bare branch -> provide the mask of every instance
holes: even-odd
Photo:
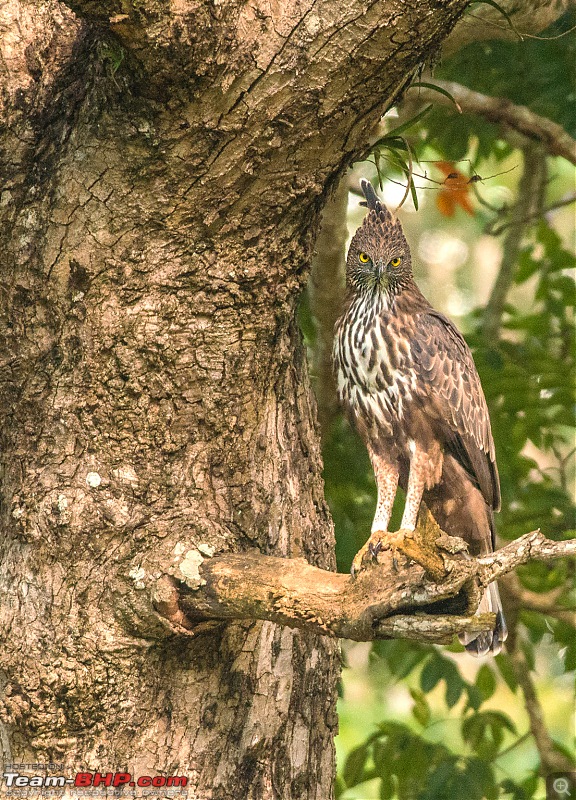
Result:
[[[576,143],[563,127],[556,123],[531,111],[527,107],[514,104],[506,98],[488,96],[474,91],[456,82],[434,79],[434,83],[440,88],[448,92],[461,107],[464,113],[479,115],[494,123],[501,124],[518,132],[531,140],[540,142],[549,154],[560,156],[576,165]],[[456,108],[451,100],[438,92],[424,88],[417,88],[422,101],[443,105],[456,112]]]
[[[443,46],[443,57],[447,58],[461,48],[472,42],[498,39],[517,41],[519,37],[529,37],[542,31],[559,18],[570,6],[570,0],[557,0],[553,4],[546,0],[500,0],[498,5],[506,11],[512,19],[514,27],[510,25],[499,9],[486,4],[475,4],[473,13],[469,12],[459,22]]]
[[[301,558],[284,559],[265,555],[257,551],[224,554],[205,559],[198,551],[187,551],[171,570],[173,578],[162,577],[154,586],[153,595],[157,611],[174,624],[178,633],[194,633],[194,624],[212,620],[251,619],[269,620],[291,627],[299,627],[322,634],[362,641],[394,637],[446,643],[458,632],[486,630],[493,624],[493,614],[471,617],[477,607],[483,588],[496,578],[531,560],[546,560],[576,554],[576,540],[557,542],[548,540],[538,531],[533,531],[484,559],[473,559],[462,554],[462,540],[441,535],[434,558],[443,560],[444,576],[439,580],[432,579],[423,567],[406,558],[400,566],[390,550],[379,553],[378,564],[365,570],[356,579],[317,568]],[[422,540],[397,545],[397,549],[418,556],[418,548],[425,548]]]
[[[530,729],[540,756],[541,770],[544,774],[569,771],[573,770],[573,764],[563,753],[556,749],[545,722],[542,708],[530,672],[530,668],[524,653],[518,643],[511,654],[511,658],[517,682],[520,686],[524,695],[526,709],[529,717]]]
[[[535,530],[506,545],[488,556],[478,559],[480,565],[487,568],[487,572],[482,575],[481,581],[484,586],[521,565],[533,560],[542,561],[547,561],[566,556],[572,557],[576,556],[576,539],[560,541],[554,541],[546,539],[540,530]]]
[[[490,225],[486,232],[493,236],[498,236],[507,229],[516,225],[521,225],[534,220],[539,219],[553,211],[576,202],[576,193],[571,193],[566,197],[554,203],[552,203],[546,207],[521,219],[516,219],[503,223],[499,225],[491,226]]]
[[[524,165],[523,174],[518,187],[518,201],[512,212],[512,221],[516,223],[508,232],[504,243],[501,266],[484,312],[483,327],[486,338],[491,341],[498,340],[508,293],[513,282],[524,234],[524,225],[519,221],[531,216],[541,204],[542,192],[546,175],[546,164],[544,154],[539,145],[531,143],[524,148]]]
[[[493,626],[494,614],[485,614],[476,616],[448,615],[412,614],[410,615],[394,615],[387,619],[380,620],[374,630],[375,632],[374,639],[398,638],[430,643],[450,644],[456,634],[465,632],[470,633],[479,633]]]
[[[512,600],[521,608],[541,613],[559,620],[576,629],[576,612],[558,604],[558,600],[565,591],[566,587],[560,586],[551,591],[543,593],[534,592],[524,588],[516,576],[512,573],[505,576],[506,589]]]

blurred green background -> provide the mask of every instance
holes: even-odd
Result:
[[[369,159],[355,166],[349,182],[353,190],[362,175],[372,180],[389,208],[397,208],[410,182],[412,191],[398,213],[411,246],[417,283],[433,304],[454,319],[472,347],[490,409],[504,503],[496,521],[501,544],[539,527],[552,540],[575,537],[574,470],[574,203],[574,165],[515,133],[501,130],[481,117],[436,104],[426,113],[415,88],[386,116]],[[337,797],[350,799],[448,800],[494,798],[545,799],[544,776],[573,767],[575,638],[574,563],[565,560],[525,565],[501,586],[510,632],[507,649],[496,658],[473,659],[456,643],[446,648],[401,641],[370,643],[342,642],[343,671],[339,712]],[[576,13],[570,12],[538,38],[469,44],[420,81],[451,80],[489,96],[505,97],[562,126],[573,137],[576,133],[575,37]],[[376,498],[373,475],[364,446],[340,414],[322,414],[326,492],[336,527],[338,568],[345,572],[369,534]],[[301,322],[313,366],[318,338],[309,296],[303,297]],[[364,216],[357,194],[349,192],[346,225],[351,236]],[[451,199],[446,175],[453,169],[462,177],[464,203]],[[490,293],[499,274],[504,287],[501,309]],[[403,497],[398,497],[391,529],[398,526]],[[531,198],[522,196],[530,184]]]

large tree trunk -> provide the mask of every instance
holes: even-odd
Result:
[[[201,627],[188,637],[163,609],[159,576],[192,569],[207,553],[256,547],[269,554],[303,556],[318,567],[333,568],[333,533],[323,494],[315,415],[295,315],[321,208],[329,188],[364,145],[366,134],[418,66],[450,30],[467,0],[395,2],[292,0],[286,3],[194,2],[75,0],[67,4],[7,0],[0,13],[2,95],[0,233],[2,249],[1,362],[2,450],[0,612],[3,761],[64,761],[76,769],[188,776],[192,798],[330,798],[334,767],[335,699],[338,657],[334,641],[263,621]]]

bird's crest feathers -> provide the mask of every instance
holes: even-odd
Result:
[[[362,191],[367,201],[359,203],[361,205],[366,206],[371,210],[378,212],[382,211],[382,206],[371,183],[365,179],[361,179],[360,183]]]
[[[399,220],[384,206],[378,197],[371,183],[365,179],[361,179],[360,183],[362,191],[366,199],[360,202],[361,206],[368,207],[369,211],[374,211],[380,222],[396,226],[400,226]]]

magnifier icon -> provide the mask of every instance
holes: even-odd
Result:
[[[570,782],[564,777],[559,777],[554,780],[552,785],[554,790],[558,796],[563,797],[569,797],[571,793],[570,788]]]

